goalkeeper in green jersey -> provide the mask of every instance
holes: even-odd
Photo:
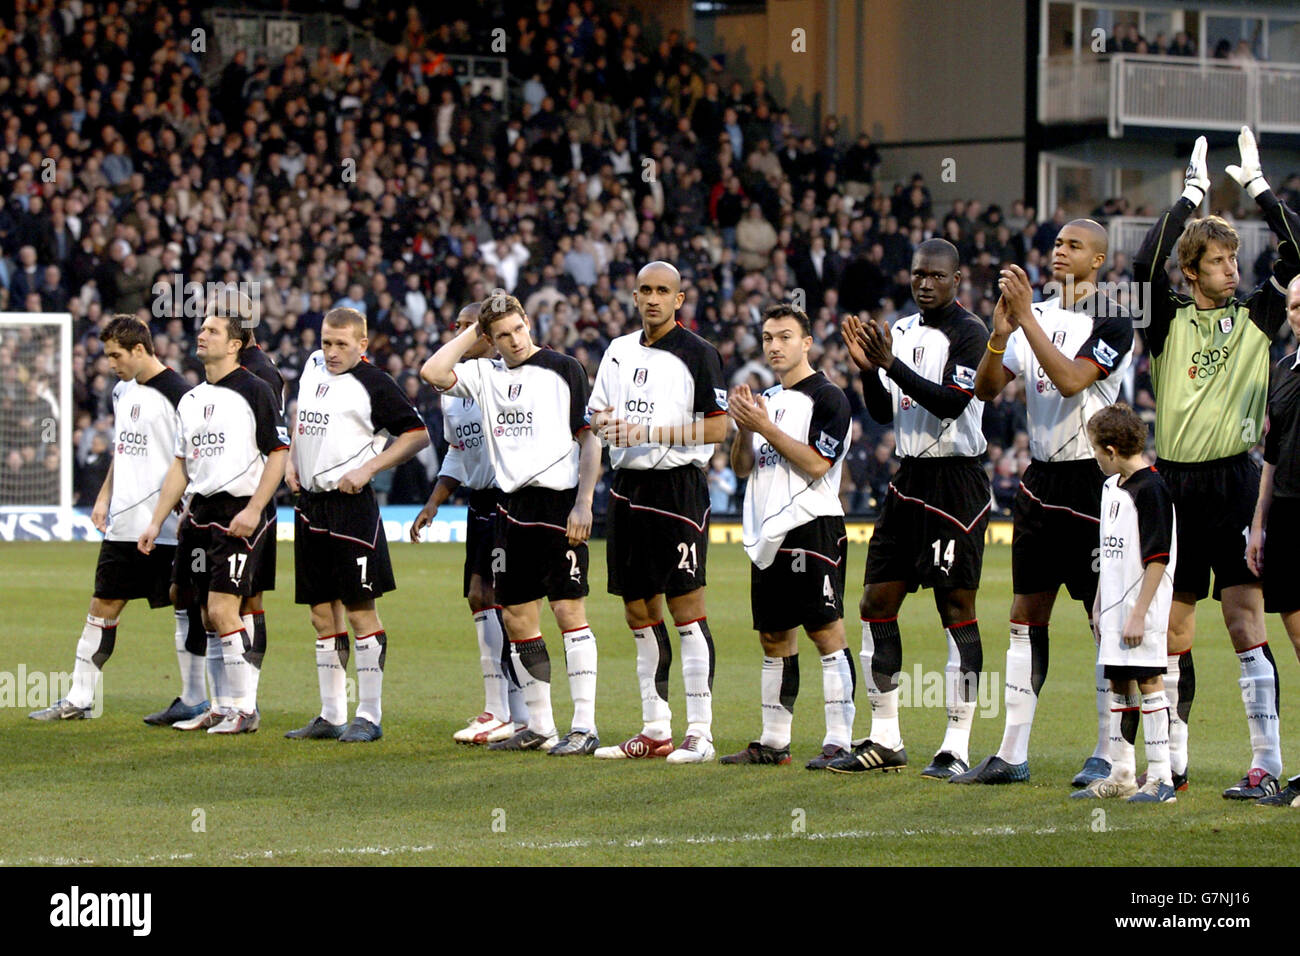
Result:
[[[1187,787],[1187,722],[1195,687],[1191,655],[1197,602],[1212,594],[1221,604],[1224,621],[1241,666],[1241,689],[1254,757],[1247,775],[1222,794],[1229,799],[1254,799],[1276,793],[1282,768],[1279,737],[1277,669],[1267,643],[1261,585],[1246,563],[1246,547],[1261,473],[1247,454],[1262,438],[1269,377],[1269,346],[1285,320],[1285,288],[1300,269],[1300,218],[1273,194],[1261,172],[1258,149],[1249,127],[1243,127],[1238,138],[1241,161],[1225,170],[1256,200],[1280,243],[1273,276],[1245,294],[1238,293],[1238,235],[1231,225],[1216,215],[1189,220],[1209,189],[1205,137],[1196,140],[1182,195],[1154,224],[1135,259],[1135,277],[1149,283],[1142,318],[1134,323],[1144,339],[1156,401],[1156,466],[1170,489],[1181,520],[1178,530],[1179,555],[1169,622],[1167,687],[1171,711],[1170,752],[1175,787]],[[1179,294],[1172,289],[1164,263],[1173,252],[1190,294]]]

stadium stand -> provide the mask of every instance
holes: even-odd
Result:
[[[846,310],[890,319],[910,309],[908,267],[913,246],[932,235],[952,239],[962,255],[961,301],[989,321],[999,263],[1018,262],[1041,291],[1053,239],[1066,218],[1016,201],[1007,211],[974,197],[937,209],[922,175],[891,184],[876,177],[882,154],[867,136],[848,137],[832,116],[815,129],[799,128],[760,79],[747,83],[727,73],[724,58],[604,2],[513,4],[506,96],[473,93],[450,59],[489,51],[501,4],[415,5],[347,2],[275,5],[275,9],[336,9],[392,52],[374,60],[345,49],[297,47],[279,58],[237,52],[223,65],[193,51],[193,31],[209,22],[210,4],[182,0],[93,3],[82,0],[19,0],[0,32],[0,310],[71,312],[75,319],[76,501],[89,505],[107,466],[112,383],[96,331],[116,312],[136,313],[151,322],[162,361],[197,382],[192,340],[203,308],[189,291],[210,281],[251,283],[262,305],[257,337],[293,390],[328,308],[361,309],[371,323],[371,358],[401,381],[441,440],[439,403],[415,372],[451,331],[458,308],[500,286],[523,300],[543,343],[574,355],[593,376],[608,341],[638,325],[631,292],[638,265],[657,257],[677,263],[686,282],[682,320],[719,346],[730,383],[771,384],[755,336],[761,310],[800,291],[815,322],[814,364],[849,392],[857,421],[842,495],[851,512],[870,515],[891,474],[892,435],[869,420],[836,328]],[[1004,512],[1028,458],[1023,398],[1009,393],[987,407],[988,465]],[[13,406],[43,402],[40,366],[24,359],[41,345],[0,339],[0,402]],[[0,505],[20,473],[47,467],[30,435],[0,435]],[[422,503],[437,465],[431,455],[400,468],[378,490],[391,503]],[[1154,404],[1141,346],[1122,394],[1151,420]],[[710,481],[717,512],[733,511],[744,490],[722,461]],[[1097,197],[1096,218],[1135,213],[1123,199]],[[1131,279],[1125,250],[1113,250],[1107,279]],[[1160,38],[1153,48],[1179,55],[1185,38]],[[1151,44],[1125,30],[1115,49]],[[1300,177],[1283,185],[1295,205]]]

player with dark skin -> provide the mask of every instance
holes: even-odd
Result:
[[[998,284],[1001,296],[994,312],[993,329],[988,348],[976,374],[975,396],[984,401],[992,401],[1015,377],[1001,363],[999,355],[1006,347],[1008,339],[1017,328],[1021,329],[1044,371],[1063,397],[1070,397],[1092,386],[1102,376],[1098,364],[1081,357],[1068,358],[1056,348],[1033,314],[1033,287],[1021,266],[1013,264],[1002,271]],[[1095,293],[1099,270],[1106,257],[1107,236],[1100,226],[1089,220],[1075,220],[1063,226],[1055,242],[1052,264],[1052,279],[1061,288],[1061,306],[1068,309]],[[1014,594],[1009,618],[1014,621],[1049,622],[1058,592],[1042,592],[1033,594]]]
[[[912,262],[911,287],[914,300],[923,312],[942,311],[955,301],[961,273],[950,261],[939,255],[918,252]],[[850,314],[843,321],[842,334],[850,356],[862,371],[888,370],[896,359],[892,351],[892,336],[888,324],[869,319],[865,323]],[[907,582],[903,581],[868,582],[858,605],[862,619],[876,620],[896,617],[908,592]],[[976,618],[976,589],[940,588],[934,590],[935,605],[944,628]]]

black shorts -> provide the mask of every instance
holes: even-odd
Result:
[[[278,525],[276,505],[272,502],[267,505],[265,516],[265,520],[269,521],[269,544],[258,564],[253,582],[252,594],[275,590],[276,578],[277,534]]]
[[[493,582],[492,559],[498,515],[497,508],[505,499],[497,487],[472,491],[467,510],[466,535],[466,551],[463,576],[463,597],[469,597],[471,577],[478,574],[489,586]]]
[[[1286,614],[1300,609],[1300,557],[1296,550],[1297,533],[1300,529],[1300,499],[1275,497],[1270,503],[1263,550],[1263,592],[1266,612]]]
[[[751,605],[753,625],[756,630],[767,633],[791,630],[802,626],[809,631],[815,631],[843,618],[843,600],[847,559],[847,541],[844,520],[840,516],[815,518],[787,533],[773,563],[762,570],[751,564]]]
[[[905,458],[892,482],[869,542],[864,584],[895,581],[905,582],[910,592],[920,587],[951,589],[977,589],[980,581],[986,531],[992,500],[990,481],[977,458],[940,458]]]
[[[1105,477],[1095,459],[1048,463],[1034,461],[1026,471],[1015,499],[1012,551],[1013,594],[1057,593],[1061,585],[1065,585],[1071,597],[1083,603],[1090,613],[1098,584],[1098,541],[1101,492]]]
[[[1210,573],[1214,575],[1213,598],[1220,601],[1223,588],[1259,582],[1246,563],[1245,554],[1259,488],[1260,469],[1245,453],[1237,456],[1201,463],[1174,463],[1158,460],[1156,467],[1169,489],[1175,507],[1178,551],[1173,583],[1174,592],[1192,593],[1198,601],[1210,594]]]
[[[1103,675],[1107,680],[1120,681],[1135,680],[1141,682],[1157,676],[1163,676],[1166,672],[1166,668],[1122,665],[1103,665]]]
[[[176,545],[157,545],[148,556],[140,552],[135,542],[103,540],[99,551],[93,596],[100,599],[127,601],[146,598],[151,609],[171,606],[169,594]]]
[[[207,498],[196,495],[191,503],[189,516],[180,525],[173,578],[181,595],[190,595],[200,603],[206,603],[209,591],[246,597],[255,592],[259,565],[275,547],[275,523],[264,515],[262,524],[247,539],[231,535],[225,530],[233,519],[247,504],[249,498],[220,493]]]
[[[577,488],[560,491],[537,487],[526,487],[506,496],[498,511],[494,563],[493,585],[497,602],[505,607],[524,604],[546,597],[550,601],[584,598],[588,592],[588,548],[586,544],[572,546],[567,539],[567,519],[577,499]]]
[[[349,606],[376,599],[396,587],[386,538],[373,488],[368,483],[358,494],[348,494],[337,491],[300,494],[295,511],[295,603],[315,605],[338,600]]]
[[[710,504],[705,473],[693,464],[665,470],[616,470],[612,481],[606,526],[608,582],[607,590],[627,601],[642,600],[661,594],[675,598],[706,586],[706,571]]]

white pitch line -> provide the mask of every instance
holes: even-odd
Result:
[[[860,840],[865,839],[892,839],[925,836],[958,837],[1001,837],[1053,835],[1065,832],[1058,826],[1031,828],[996,826],[966,829],[915,827],[830,831],[799,834],[779,832],[750,832],[735,834],[712,834],[675,837],[640,837],[616,839],[574,838],[547,842],[527,841],[502,842],[505,849],[539,850],[544,851],[595,848],[638,849],[648,847],[697,846],[776,842]],[[212,861],[278,860],[302,855],[375,856],[420,855],[439,851],[464,850],[463,846],[419,845],[375,846],[242,851],[232,853]],[[142,865],[191,861],[198,855],[193,852],[126,857],[85,857],[41,856],[8,859],[0,858],[0,866],[42,865],[47,866]],[[1142,831],[1150,828],[1110,825],[1108,831]],[[1232,821],[1219,821],[1218,826],[1232,825]],[[1242,819],[1248,825],[1255,820]]]

